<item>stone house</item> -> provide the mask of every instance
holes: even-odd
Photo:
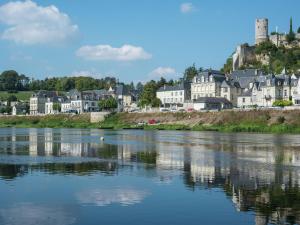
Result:
[[[165,85],[157,90],[156,95],[158,99],[160,99],[161,102],[164,107],[183,107],[183,103],[184,105],[185,101],[190,100],[190,95],[191,97],[190,90],[190,83],[186,82],[182,82],[177,85],[173,86],[169,86]]]
[[[221,94],[220,96],[227,99],[227,100],[231,102],[234,107],[238,106],[237,105],[237,96],[241,94],[242,92],[242,90],[238,82],[230,79],[229,78],[225,78],[227,79],[223,81],[221,85]]]
[[[45,103],[46,103],[48,98],[52,98],[58,95],[57,94],[55,91],[46,91],[42,90],[35,93],[34,93],[30,99],[30,115],[46,114],[45,113]]]
[[[61,106],[62,104],[66,99],[65,97],[59,96],[54,96],[56,97],[48,98],[47,99],[47,100],[45,104],[45,114],[55,114],[60,112],[62,110],[58,111],[60,110],[54,108],[54,105],[57,104],[62,108]]]
[[[219,71],[213,70],[205,70],[198,75],[194,77],[193,81],[191,85],[191,96],[192,100],[195,100],[201,97],[220,97],[221,95],[221,87],[222,83],[226,78],[224,74]]]
[[[262,75],[256,77],[254,83],[249,83],[249,87],[245,89],[242,94],[238,96],[238,107],[247,107],[252,106],[267,107],[271,107],[276,100],[292,100],[295,104],[295,98],[297,98],[298,94],[297,88],[299,84],[297,76],[293,75],[291,76],[287,75],[284,69],[280,75],[275,75],[271,74],[266,76]]]
[[[73,89],[67,94],[67,98],[70,102],[70,106],[68,102],[67,105],[63,105],[64,110],[64,112],[66,107],[69,107],[71,111],[75,111],[80,114],[80,113],[87,112],[94,112],[99,110],[98,104],[99,98],[94,91],[83,91],[81,92],[75,89]]]

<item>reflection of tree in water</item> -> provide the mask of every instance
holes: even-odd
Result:
[[[111,175],[115,174],[118,168],[117,162],[85,162],[83,163],[46,163],[30,165],[20,165],[4,164],[0,164],[0,178],[7,180],[12,180],[18,177],[23,176],[30,172],[38,171],[39,172],[43,172],[51,174],[63,174],[61,175],[73,174],[82,176],[83,175],[88,175],[99,172],[104,174]]]
[[[23,176],[28,173],[28,166],[22,165],[16,165],[8,164],[10,165],[0,164],[0,178],[4,179],[5,180],[12,180],[16,178],[16,177]]]

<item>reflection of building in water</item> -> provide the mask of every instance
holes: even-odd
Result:
[[[158,153],[158,157],[156,163],[158,168],[161,169],[183,169],[184,167],[184,151],[180,148],[175,147],[175,148],[172,149],[168,148],[162,144],[157,144],[156,146],[156,150]]]
[[[46,156],[53,155],[53,133],[52,129],[44,129],[45,145],[45,154]]]
[[[37,156],[38,152],[38,143],[39,145],[38,138],[38,130],[34,128],[30,128],[32,129],[29,129],[29,155],[33,156]]]

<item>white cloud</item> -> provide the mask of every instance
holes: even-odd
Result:
[[[54,43],[63,42],[75,36],[78,32],[78,26],[73,24],[67,14],[60,12],[56,6],[52,5],[45,7],[37,5],[36,3],[30,0],[20,1],[10,2],[0,6],[0,22],[8,27],[2,32],[1,37],[2,39],[9,40],[22,44],[30,45],[37,44]]]
[[[185,14],[188,13],[192,12],[196,10],[196,7],[191,3],[182,3],[180,6],[180,11]]]
[[[77,77],[81,76],[88,77],[101,77],[102,75],[93,70],[80,70],[78,71],[73,71],[71,75]]]
[[[76,195],[78,200],[81,204],[86,205],[104,206],[116,203],[120,204],[123,206],[133,205],[142,202],[145,197],[149,195],[150,194],[146,191],[142,190],[137,190],[132,188],[128,188],[124,187],[126,188],[106,189],[102,189],[88,190],[81,192]]]
[[[170,67],[159,67],[153,70],[153,71],[149,73],[149,78],[154,78],[152,79],[163,77],[167,78],[166,77],[174,76],[176,74],[176,70],[174,68]]]
[[[76,51],[76,55],[83,58],[87,60],[102,61],[102,60],[123,61],[127,61],[144,60],[149,59],[153,56],[152,55],[148,53],[141,47],[134,46],[130,45],[123,45],[122,47],[118,48],[113,47],[109,45],[98,45],[94,46],[86,45],[87,46],[83,46]]]

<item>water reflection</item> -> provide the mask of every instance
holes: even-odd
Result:
[[[72,175],[90,175],[99,173],[114,176],[120,176],[124,173],[153,179],[157,182],[172,184],[172,180],[179,176],[187,189],[195,192],[204,189],[221,189],[235,207],[238,212],[255,211],[255,223],[261,225],[270,223],[281,224],[300,224],[300,191],[299,187],[300,175],[300,136],[294,135],[229,134],[190,132],[115,131],[51,129],[1,129],[0,134],[0,152],[1,156],[0,167],[0,179],[11,180],[35,172],[43,172],[49,174]],[[121,188],[98,188],[86,189],[76,193],[76,198],[80,204],[87,205],[104,206],[116,203],[123,205],[130,205],[140,203],[145,197],[149,195],[149,191],[141,190],[134,188],[123,187]],[[105,136],[105,142],[100,141],[100,136]],[[51,210],[44,210],[51,214]],[[14,221],[7,224],[15,224]],[[68,216],[62,215],[64,219]]]
[[[141,202],[149,193],[148,191],[141,190],[137,190],[134,188],[123,187],[121,188],[106,188],[91,190],[87,190],[77,193],[76,196],[79,202],[84,205],[91,204],[91,205],[102,206],[111,205],[109,204],[118,203],[122,205],[122,206],[126,206],[136,204]]]
[[[34,225],[38,224],[49,225],[68,225],[72,224],[77,220],[73,215],[72,217],[73,212],[71,212],[69,207],[54,206],[52,207],[40,205],[36,205],[31,203],[20,203],[22,204],[17,204],[5,209],[0,209],[0,220],[1,224],[18,225],[22,224],[25,225]]]

